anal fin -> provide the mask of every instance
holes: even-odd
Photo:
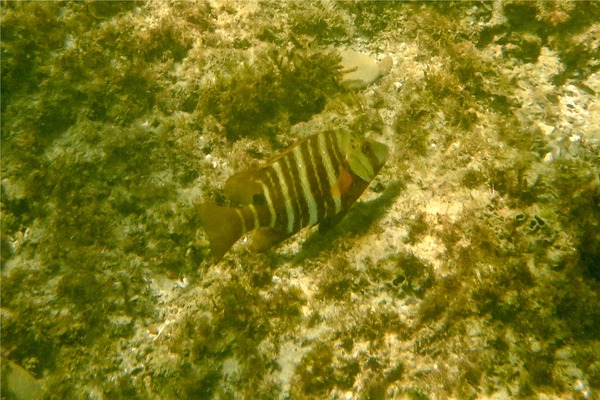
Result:
[[[258,228],[252,232],[251,241],[251,247],[252,251],[257,252],[263,252],[267,250],[277,243],[278,243],[290,236],[287,232],[279,231],[268,227],[266,228]]]

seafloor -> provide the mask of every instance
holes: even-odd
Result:
[[[1,289],[2,399],[480,399],[594,399],[600,390],[600,2],[336,2],[206,1],[156,2],[1,2],[2,285]],[[222,184],[231,173],[261,164],[297,140],[317,131],[340,128],[364,132],[391,146],[391,157],[367,192],[338,226],[325,234],[309,228],[265,254],[253,254],[241,242],[216,266],[209,262],[208,243],[194,216],[195,203],[223,200]],[[347,85],[345,74],[379,65],[386,64],[377,75]],[[354,64],[340,65],[340,54],[348,48],[365,55]]]

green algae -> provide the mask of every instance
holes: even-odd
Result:
[[[592,398],[600,389],[600,299],[600,206],[598,113],[598,4],[591,2],[418,3],[356,2],[331,3],[163,2],[9,3],[2,6],[2,238],[2,357],[21,367],[47,389],[46,398],[341,398],[464,398],[553,396]],[[375,185],[339,225],[328,232],[306,231],[265,255],[252,255],[241,245],[217,267],[207,263],[208,243],[193,221],[193,203],[218,196],[220,183],[235,170],[265,161],[302,136],[337,127],[372,133],[394,149]],[[339,49],[350,47],[375,58],[390,55],[396,60],[389,74],[362,91],[346,91],[340,84]]]

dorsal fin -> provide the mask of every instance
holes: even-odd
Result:
[[[248,205],[252,203],[256,196],[260,196],[264,193],[262,187],[256,180],[256,170],[249,170],[231,176],[225,183],[224,190],[226,195],[231,202],[240,205]]]
[[[262,186],[257,181],[257,169],[252,169],[238,173],[230,177],[225,184],[224,190],[226,195],[231,202],[241,205],[248,205],[253,203],[256,199],[258,197],[264,196]],[[285,150],[268,161],[258,169],[271,165],[292,151],[295,147],[300,145],[309,138],[305,138],[285,148]]]
[[[257,252],[264,252],[277,243],[278,243],[290,236],[287,232],[275,230],[275,229],[266,227],[257,229],[252,232],[251,245],[252,251]]]
[[[309,137],[307,137],[296,142],[289,146],[283,151],[268,161],[266,162],[264,166],[267,166],[272,164],[286,155],[292,151],[297,146],[301,145],[301,144],[309,139]]]

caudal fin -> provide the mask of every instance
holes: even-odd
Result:
[[[209,239],[212,256],[215,262],[218,262],[244,233],[241,219],[236,208],[218,206],[213,204],[199,204],[196,209],[199,222],[204,229]]]

